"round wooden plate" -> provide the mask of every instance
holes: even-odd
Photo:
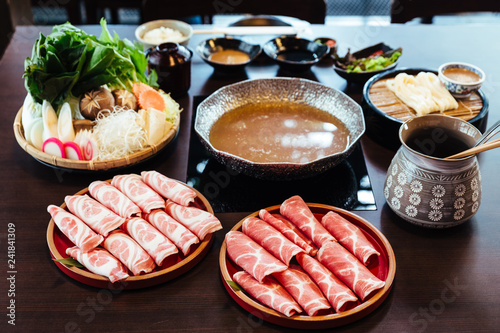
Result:
[[[358,320],[375,310],[387,297],[392,287],[395,276],[396,268],[395,255],[389,242],[381,232],[366,220],[348,211],[328,205],[312,203],[307,204],[318,220],[329,211],[334,211],[361,229],[370,242],[381,254],[378,261],[368,266],[369,270],[380,279],[385,281],[385,286],[371,297],[363,302],[358,301],[356,306],[341,313],[332,312],[328,314],[316,316],[296,315],[288,317],[264,305],[242,290],[236,291],[229,285],[235,282],[231,279],[234,273],[241,270],[227,255],[226,241],[224,241],[221,248],[219,259],[222,281],[229,294],[239,305],[252,314],[266,321],[285,327],[303,329],[323,329],[341,326]],[[249,215],[237,223],[231,230],[241,231],[242,222],[248,217],[258,217],[258,211]],[[279,212],[280,205],[276,205],[265,209],[273,214]]]
[[[54,263],[68,276],[78,281],[91,286],[101,288],[108,288],[133,289],[144,288],[166,282],[183,274],[192,268],[202,260],[209,250],[214,238],[213,234],[208,234],[202,242],[192,245],[189,255],[185,256],[180,252],[167,258],[164,262],[161,267],[158,267],[150,273],[137,276],[132,275],[126,279],[112,284],[108,278],[93,273],[84,268],[70,267],[54,260]],[[66,249],[75,246],[59,229],[51,218],[48,226],[47,233],[47,241],[52,258],[57,260],[71,258],[66,253]],[[199,192],[191,187],[197,194],[197,198],[192,206],[205,210],[213,214],[213,210],[207,199]],[[79,195],[88,194],[88,187],[74,194]],[[66,204],[64,203],[60,207],[66,210]]]
[[[45,153],[34,146],[25,139],[23,126],[21,121],[22,117],[22,107],[16,115],[13,126],[16,139],[19,145],[29,154],[34,158],[42,163],[54,167],[74,170],[105,171],[130,166],[144,161],[154,156],[161,150],[171,141],[175,138],[179,130],[180,120],[180,114],[169,131],[157,145],[149,146],[138,152],[134,153],[122,158],[99,161],[82,161],[63,158],[58,157]]]

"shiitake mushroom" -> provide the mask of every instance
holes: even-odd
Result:
[[[100,112],[104,112],[108,113],[112,111],[115,104],[115,100],[113,94],[107,89],[103,87],[100,87],[84,94],[80,101],[80,110],[82,115],[87,119],[91,120],[95,120],[97,116]]]
[[[117,89],[112,91],[113,97],[114,95],[116,105],[117,105],[128,108],[129,109],[136,110],[137,112],[137,100],[133,93],[127,90],[123,89]]]

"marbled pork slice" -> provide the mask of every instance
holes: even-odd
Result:
[[[103,236],[99,235],[95,232],[76,216],[57,206],[53,205],[49,205],[47,209],[56,225],[67,238],[84,252],[87,252],[96,247],[104,240]]]
[[[315,256],[318,252],[318,248],[311,239],[310,239],[294,224],[289,220],[282,215],[280,214],[275,214],[271,214],[271,215],[282,222],[287,226],[309,245],[312,249],[310,253],[311,256]]]
[[[187,186],[182,184],[177,181],[170,178],[156,171],[144,171],[140,173],[144,182],[163,197],[171,200],[180,205],[187,206],[194,201],[197,195],[196,192]]]
[[[227,249],[227,253],[231,260],[252,276],[259,282],[262,283],[265,277],[271,274],[282,271],[287,269],[287,266],[268,252],[261,246],[246,235],[239,231],[230,231],[226,234],[225,238]]]
[[[106,250],[101,248],[96,248],[84,253],[79,247],[73,247],[66,249],[66,254],[78,261],[90,271],[98,275],[107,277],[113,283],[117,281],[123,280],[129,277],[129,275],[126,270],[120,262]]]
[[[317,259],[341,280],[363,301],[375,291],[384,287],[385,283],[368,270],[357,258],[341,245],[336,242],[329,242],[320,249],[317,255]]]
[[[321,222],[326,229],[347,249],[353,254],[366,266],[377,258],[380,254],[373,246],[358,227],[348,221],[336,212],[331,211],[322,217]]]
[[[148,221],[161,232],[169,239],[182,251],[184,255],[187,255],[192,245],[199,243],[198,237],[183,225],[174,219],[163,210],[155,210],[145,216],[145,218]]]
[[[309,238],[313,241],[318,248],[321,248],[325,243],[336,240],[323,226],[315,217],[307,205],[300,196],[296,195],[284,201],[280,208],[280,213],[288,219],[294,224]]]
[[[288,266],[291,260],[295,255],[304,251],[304,250],[289,240],[277,230],[259,218],[253,217],[249,217],[242,222],[242,232],[258,243],[274,256]]]
[[[108,250],[112,255],[118,259],[136,276],[141,274],[142,272],[149,273],[154,270],[156,266],[153,260],[149,255],[138,243],[122,230],[115,230],[108,235],[103,244],[104,248]]]
[[[89,191],[92,197],[93,197],[102,204],[120,216],[124,218],[129,218],[135,216],[140,216],[142,210],[138,206],[123,193],[115,187],[109,183],[104,181],[93,181],[89,186]]]
[[[148,213],[155,209],[165,209],[165,201],[162,197],[143,182],[141,176],[134,174],[130,174],[128,175],[118,175],[113,177],[111,184],[117,188],[136,204],[139,206],[143,213]]]
[[[219,220],[211,213],[195,207],[188,207],[177,204],[170,200],[167,200],[165,211],[176,220],[182,224],[195,234],[202,242],[207,234],[220,230],[222,226]]]
[[[152,257],[157,265],[161,266],[165,258],[178,253],[177,247],[159,231],[146,221],[141,218],[135,217],[127,220],[121,227],[124,230]]]
[[[284,222],[273,215],[264,209],[259,210],[259,217],[280,232],[288,239],[298,246],[302,248],[305,252],[311,255],[315,255],[318,251],[307,242],[296,232],[288,225]]]
[[[73,214],[77,216],[96,232],[106,237],[108,233],[120,227],[125,222],[125,218],[123,218],[112,211],[94,199],[85,194],[86,195],[74,195],[65,197],[65,202],[68,208]]]
[[[276,279],[271,276],[266,277],[262,283],[260,283],[245,271],[239,271],[234,274],[232,278],[242,289],[262,303],[275,310],[289,317],[297,313],[301,313],[303,311],[297,303],[284,287],[277,282]]]
[[[328,269],[314,258],[304,253],[299,253],[296,258],[300,265],[315,282],[316,283],[337,313],[344,311],[348,306],[356,303],[358,299],[350,289]]]
[[[304,270],[298,265],[290,265],[289,268],[281,272],[274,273],[273,275],[280,283],[292,296],[297,302],[306,312],[310,316],[315,316],[319,311],[331,308],[330,304],[324,296],[319,288]]]

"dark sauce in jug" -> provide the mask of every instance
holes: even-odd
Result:
[[[414,131],[405,142],[408,147],[420,153],[437,158],[442,158],[450,156],[471,148],[472,147],[461,138],[460,134],[455,131],[443,128],[435,127],[425,127]]]

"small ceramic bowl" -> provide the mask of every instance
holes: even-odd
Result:
[[[282,70],[293,72],[305,71],[310,69],[312,65],[318,63],[323,57],[329,53],[329,46],[313,42],[309,40],[296,37],[279,37],[266,42],[263,47],[264,52],[279,65]]]
[[[188,24],[182,21],[175,20],[161,19],[163,20],[158,20],[147,22],[139,26],[135,31],[135,36],[138,41],[143,44],[145,50],[158,45],[169,42],[174,42],[186,46],[192,36],[193,32],[192,27]],[[162,28],[167,28],[179,31],[184,36],[181,38],[176,38],[172,39],[166,38],[162,38],[157,40],[153,40],[145,39],[145,35],[146,33],[155,29],[160,29]]]
[[[337,44],[336,40],[328,37],[319,37],[315,39],[314,38],[314,42],[321,44],[326,45],[330,48],[330,50],[329,54],[332,55],[337,52]]]
[[[478,90],[481,86],[485,79],[485,73],[479,68],[473,65],[467,63],[457,62],[449,62],[451,63],[446,63],[440,66],[438,70],[438,76],[440,80],[443,84],[454,97],[459,98],[464,98],[469,96],[473,92]],[[468,79],[466,83],[463,78],[457,77],[451,78],[446,72],[451,70],[454,71],[461,71],[475,74],[477,79]]]
[[[399,58],[395,62],[381,70],[369,71],[365,71],[357,73],[355,72],[349,72],[345,69],[340,66],[337,62],[334,65],[334,71],[340,76],[349,82],[363,84],[375,75],[394,69],[397,65]],[[387,52],[396,51],[389,46],[383,43],[379,43],[352,53],[353,56],[358,59],[362,58],[366,58],[378,51]]]
[[[205,62],[212,66],[215,70],[227,73],[236,72],[243,70],[245,66],[255,59],[261,52],[261,48],[260,45],[252,44],[246,42],[239,39],[228,37],[223,38],[214,38],[203,41],[197,46],[196,51]],[[229,63],[214,61],[213,56],[217,53],[223,51],[228,51],[230,50],[243,52],[249,58],[241,62],[233,63]]]

